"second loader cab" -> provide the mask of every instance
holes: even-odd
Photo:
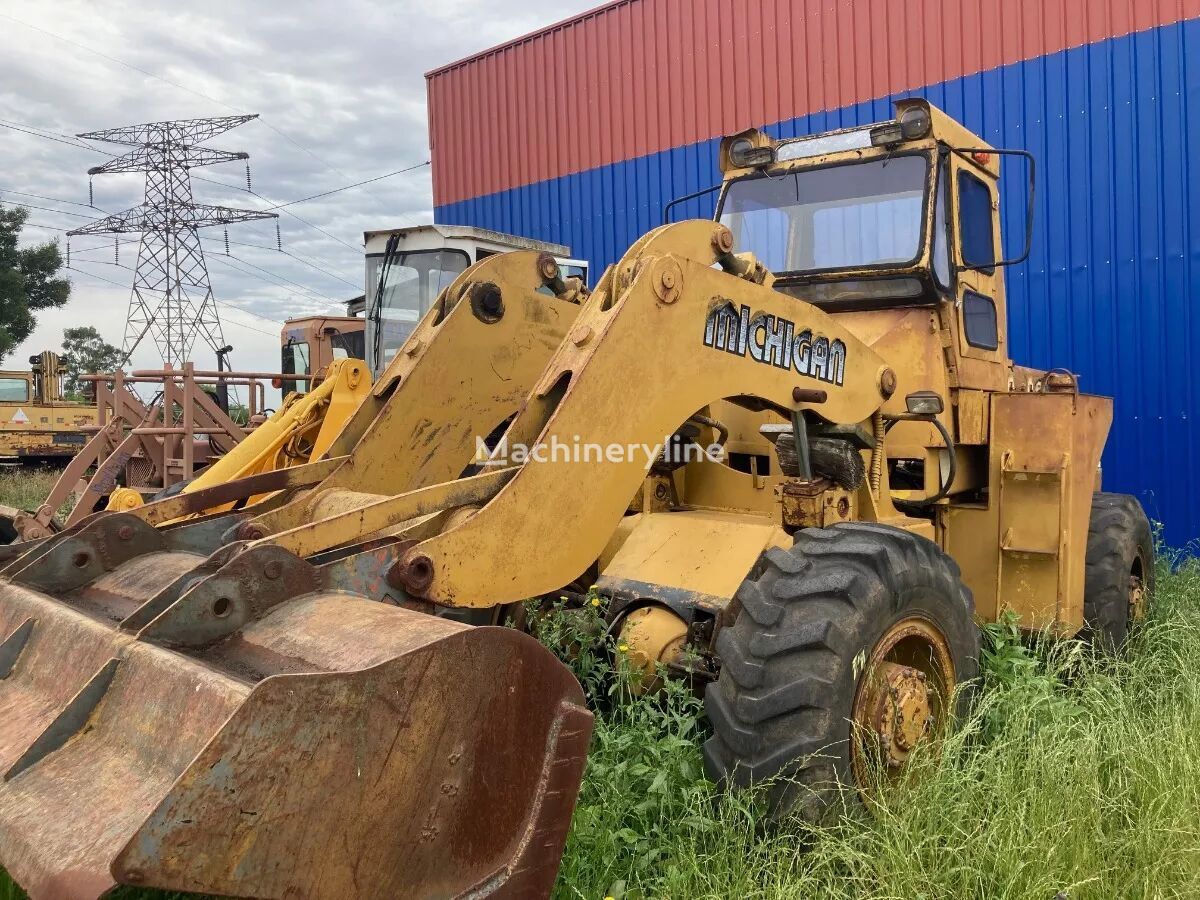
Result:
[[[374,377],[378,377],[443,290],[471,265],[496,254],[519,250],[533,250],[550,253],[556,258],[563,278],[578,277],[584,285],[588,285],[588,263],[571,257],[569,247],[475,227],[434,224],[386,230],[368,231],[363,235],[366,250],[365,299],[367,324],[366,359]]]
[[[365,320],[357,317],[310,316],[285,321],[281,334],[281,372],[285,375],[315,375],[335,360],[347,358],[365,359]],[[292,392],[306,393],[312,385],[308,380],[293,380],[284,378],[276,387],[281,387],[285,397]]]

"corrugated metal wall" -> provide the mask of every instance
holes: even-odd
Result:
[[[1104,460],[1106,488],[1137,493],[1174,545],[1200,537],[1196,466],[1200,413],[1192,372],[1200,319],[1189,307],[1200,286],[1200,182],[1188,178],[1189,149],[1200,146],[1200,63],[1200,22],[1189,19],[1064,49],[819,112],[782,118],[767,129],[778,136],[791,136],[889,118],[891,98],[922,94],[996,145],[1029,148],[1040,161],[1034,249],[1029,263],[1009,271],[1010,351],[1015,360],[1040,367],[1067,366],[1081,373],[1085,389],[1116,397],[1116,419]],[[435,142],[435,190],[441,198],[454,196],[453,185],[507,182],[509,188],[437,205],[438,221],[473,224],[564,243],[598,267],[616,260],[637,236],[659,223],[668,200],[716,182],[716,140],[710,138],[571,171],[572,150],[559,147],[549,169],[557,175],[537,180],[537,165],[518,172],[490,162],[493,181],[452,181],[456,155],[469,159],[467,147],[444,153]],[[719,42],[733,64],[721,78],[746,82],[763,77],[738,53],[747,36],[728,33]],[[565,120],[624,119],[636,104],[603,95]],[[438,80],[463,70],[451,68],[431,78],[431,117],[437,143],[461,113],[439,107]],[[1006,229],[1020,234],[1024,184],[1014,177],[1004,190]],[[1132,4],[1074,4],[1087,23],[1102,9],[1101,20],[1112,26]],[[881,45],[858,42],[838,52],[861,61],[888,57]],[[1137,5],[1166,17],[1200,14],[1178,3]],[[590,25],[581,30],[597,56],[617,56]],[[712,199],[689,202],[680,215],[711,216]],[[1018,34],[1040,21],[1026,14]],[[1079,29],[1078,17],[1065,16],[1061,24]],[[498,74],[495,92],[505,94],[505,78]],[[808,79],[811,66],[787,79]],[[973,28],[983,29],[988,20],[977,16]],[[945,25],[932,46],[943,46]],[[750,123],[738,113],[735,128]]]

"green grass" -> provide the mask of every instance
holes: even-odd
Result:
[[[54,468],[15,467],[0,469],[0,504],[14,507],[20,509],[33,511],[44,501],[52,488],[59,474],[59,470]],[[8,900],[1,895],[0,900]]]
[[[820,827],[791,820],[769,831],[761,827],[753,798],[740,796],[715,805],[712,785],[702,780],[699,747],[705,728],[700,703],[679,684],[668,685],[665,694],[636,698],[603,656],[586,649],[570,658],[598,711],[594,743],[555,894],[562,898],[879,898],[946,898],[1164,898],[1200,896],[1200,563],[1182,557],[1161,565],[1155,607],[1120,661],[1096,660],[1072,642],[1030,648],[1002,624],[987,629],[983,680],[972,716],[941,751],[918,760],[912,778],[868,814],[851,802],[840,816]],[[542,638],[560,643],[580,624],[552,616],[541,619]],[[122,888],[124,900],[178,896]],[[21,896],[0,873],[0,900]],[[7,502],[8,482],[0,475],[0,503]]]
[[[667,699],[620,702],[597,719],[596,735],[556,894],[561,897],[917,898],[1200,897],[1200,566],[1189,560],[1173,574],[1162,573],[1153,618],[1139,629],[1122,661],[1091,659],[1076,642],[1029,649],[1004,625],[988,628],[984,683],[972,717],[937,755],[921,759],[911,781],[868,814],[852,803],[837,820],[820,828],[793,821],[769,832],[758,826],[754,805],[744,797],[714,809],[711,786],[694,777],[701,762],[695,737],[702,729],[697,702],[678,690]]]

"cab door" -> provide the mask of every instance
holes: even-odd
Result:
[[[996,264],[1003,259],[999,220],[998,188],[996,175],[970,157],[951,152],[948,162],[948,169],[955,269],[954,294],[958,351],[960,358],[960,384],[964,387],[983,389],[1003,389],[1007,384],[1006,315],[1002,266]]]

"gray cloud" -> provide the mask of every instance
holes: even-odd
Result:
[[[209,142],[213,147],[249,151],[255,192],[284,203],[428,159],[424,72],[595,5],[596,0],[526,0],[520,4],[467,0],[381,4],[364,0],[240,3],[217,0],[199,8],[164,2],[16,2],[0,0],[0,119],[64,135],[154,120],[259,112],[262,118]],[[340,302],[362,291],[361,237],[364,230],[432,221],[430,173],[427,168],[296,206],[279,219],[285,254],[276,253],[274,224],[250,223],[229,228],[232,258],[225,258],[221,228],[204,231],[210,273],[238,368],[276,369],[278,323],[288,316],[340,311]],[[120,245],[117,266],[111,238],[72,239],[74,298],[66,309],[44,314],[34,335],[12,360],[60,343],[62,327],[93,323],[111,342],[120,343],[132,271],[137,243]],[[106,156],[0,127],[0,191],[21,191],[87,203],[87,170]],[[245,192],[245,170],[232,164],[196,170],[193,189],[199,201],[257,208],[270,204]],[[0,202],[23,202],[57,211],[31,210],[28,240],[47,240],[87,221],[84,208],[0,192]],[[142,201],[141,175],[99,176],[94,181],[96,206],[114,212]],[[133,361],[140,366],[156,365],[153,352],[140,352]]]

